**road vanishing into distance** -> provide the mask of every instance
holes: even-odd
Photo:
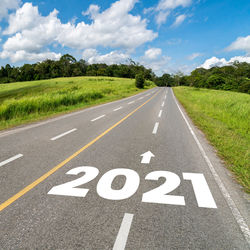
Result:
[[[243,193],[238,193],[237,186],[199,130],[196,129],[176,100],[171,88],[155,88],[129,98],[90,108],[42,122],[2,132],[0,136],[0,249],[249,249],[250,236],[249,227],[249,208]]]

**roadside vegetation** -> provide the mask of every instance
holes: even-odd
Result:
[[[222,90],[247,93],[250,94],[250,64],[245,62],[244,63],[240,63],[236,61],[231,65],[226,66],[222,67],[213,67],[209,69],[199,68],[192,71],[190,75],[185,75],[179,72],[174,75],[167,74],[163,74],[162,76],[155,79],[155,83],[159,86],[189,86],[199,88],[204,88]]]
[[[235,177],[248,193],[250,193],[250,125],[249,121],[250,113],[250,97],[248,94],[216,90],[212,90],[187,87],[174,87],[174,93],[196,125],[204,132],[211,143],[218,150],[218,155],[222,157],[230,170],[234,173]]]
[[[0,129],[5,129],[14,126],[52,116],[56,114],[66,113],[70,111],[119,99],[138,93],[144,90],[136,88],[134,79],[129,79],[109,77],[73,77],[69,78],[58,78],[49,80],[45,80],[24,82],[19,82],[8,84],[0,84]],[[147,80],[144,89],[148,89],[155,86],[152,82]]]

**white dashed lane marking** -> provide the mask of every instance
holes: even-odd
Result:
[[[73,129],[68,131],[54,137],[49,140],[52,140],[53,141],[58,139],[64,136],[77,130],[76,128]]]
[[[156,122],[152,132],[154,134],[156,134],[158,129],[159,123],[160,122]]]
[[[91,122],[95,121],[104,117],[106,116],[104,115],[102,115],[98,117],[91,120]]]
[[[121,107],[123,106],[119,107],[113,110],[113,111],[117,111],[123,108]]]
[[[23,156],[22,154],[18,154],[8,159],[1,162],[0,163],[0,167],[5,165]]]
[[[113,247],[113,250],[121,250],[125,249],[127,240],[129,233],[133,218],[134,215],[133,214],[125,213],[123,218],[122,223],[119,230],[115,243]]]

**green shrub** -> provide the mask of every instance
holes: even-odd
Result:
[[[140,73],[136,75],[135,80],[136,80],[135,83],[136,87],[139,88],[144,88],[145,81],[144,76],[142,73]]]
[[[246,79],[242,81],[238,89],[241,93],[242,92],[250,94],[250,80]]]

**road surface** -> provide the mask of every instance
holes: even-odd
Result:
[[[249,203],[246,194],[240,191],[200,132],[194,127],[185,113],[177,102],[170,88],[155,88],[129,98],[66,115],[54,119],[0,133],[0,181],[1,185],[0,196],[0,249],[249,249]]]

